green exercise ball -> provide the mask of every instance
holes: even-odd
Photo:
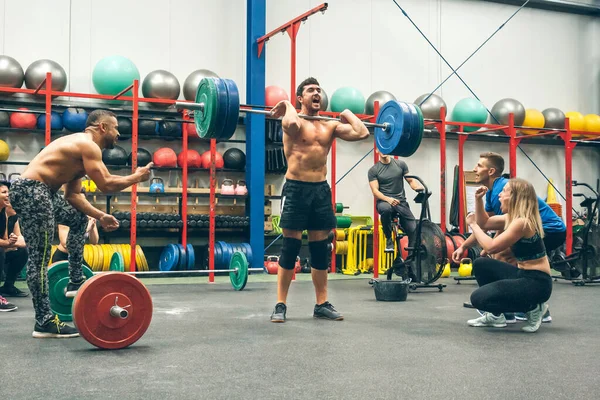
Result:
[[[474,98],[466,98],[459,101],[455,106],[452,112],[451,121],[464,122],[483,124],[487,121],[487,111],[483,104]],[[465,127],[463,132],[471,132],[476,131],[481,128],[475,127]]]
[[[336,90],[331,97],[330,103],[331,105],[331,111],[336,112],[341,112],[348,109],[355,114],[363,114],[365,109],[365,99],[361,92],[357,89],[352,87],[343,87]]]
[[[92,78],[94,87],[99,94],[108,95],[115,95],[132,84],[135,79],[140,79],[140,75],[139,71],[133,62],[125,57],[116,55],[106,57],[102,59],[95,65]],[[130,89],[124,96],[132,96],[132,92]]]

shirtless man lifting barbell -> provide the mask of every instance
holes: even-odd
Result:
[[[365,139],[370,135],[364,123],[348,110],[341,112],[339,121],[310,120],[299,117],[293,105],[287,100],[278,103],[272,110],[272,116],[276,118],[284,117],[282,121],[284,150],[288,166],[285,183],[282,192],[280,226],[283,230],[283,244],[279,261],[277,295],[277,303],[271,316],[271,322],[286,322],[286,301],[289,287],[293,276],[295,263],[302,244],[302,232],[307,229],[308,235],[312,278],[316,294],[316,301],[313,317],[334,320],[342,320],[343,316],[327,301],[327,281],[329,232],[337,226],[333,207],[330,187],[326,179],[327,169],[327,157],[335,137],[347,141],[357,141]],[[313,78],[308,78],[299,85],[296,94],[303,115],[316,116],[320,110],[321,90],[318,81]]]

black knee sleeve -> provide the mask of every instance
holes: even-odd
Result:
[[[279,265],[286,270],[290,270],[294,269],[298,254],[302,245],[302,241],[298,239],[284,237],[282,246],[281,255],[279,259]]]
[[[312,268],[319,270],[327,270],[328,266],[328,257],[332,249],[328,246],[332,243],[327,239],[321,241],[309,242],[310,259]]]

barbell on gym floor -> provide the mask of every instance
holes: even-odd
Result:
[[[237,126],[240,112],[271,115],[271,111],[254,109],[246,105],[240,105],[238,88],[234,80],[208,77],[202,79],[198,86],[195,103],[181,102],[175,102],[176,106],[184,109],[195,110],[194,119],[197,132],[203,138],[211,138],[226,140],[232,138]],[[368,127],[373,127],[376,144],[380,152],[384,154],[408,157],[415,153],[421,142],[424,126],[423,115],[418,105],[391,100],[381,106],[375,123],[362,122]],[[310,120],[340,121],[341,119],[316,115],[314,116],[299,114],[302,118]]]

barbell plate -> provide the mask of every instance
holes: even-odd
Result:
[[[177,245],[179,252],[179,260],[177,266],[177,270],[182,271],[186,269],[187,269],[187,256],[185,248],[181,244],[177,244]]]
[[[246,256],[248,262],[251,266],[253,259],[252,248],[251,248],[250,244],[246,243],[243,243],[241,244],[245,251],[244,252]]]
[[[418,132],[416,132],[416,135],[413,141],[414,145],[407,157],[412,155],[416,152],[420,145],[422,140],[424,129],[424,120],[422,112],[419,106],[417,105],[413,105],[417,112],[418,117],[419,121],[419,125]]]
[[[201,138],[210,138],[214,136],[216,128],[217,98],[217,92],[214,80],[206,78],[203,78],[199,84],[196,95],[195,102],[204,104],[204,110],[194,110],[194,118],[196,130]]]
[[[239,291],[243,290],[247,282],[248,278],[248,263],[247,259],[244,254],[245,253],[235,251],[231,257],[231,260],[229,264],[230,274],[230,280],[234,290]],[[237,272],[235,271],[237,268]]]
[[[401,140],[404,126],[404,113],[402,108],[400,102],[394,100],[390,100],[383,105],[380,110],[377,117],[376,123],[381,124],[385,123],[389,124],[388,130],[384,130],[381,128],[375,128],[375,141],[377,147],[381,153],[388,155],[396,148]]]
[[[204,78],[207,79],[211,79],[215,82],[217,101],[217,112],[215,115],[216,120],[215,131],[214,135],[210,137],[217,139],[221,139],[227,121],[229,110],[229,98],[227,88],[225,83],[223,79],[217,78]]]
[[[127,347],[139,340],[147,330],[151,322],[153,309],[152,297],[146,287],[134,276],[117,272],[109,272],[94,276],[82,285],[73,303],[73,320],[81,336],[92,345],[104,349],[119,349]],[[128,312],[128,316],[124,319],[111,316],[110,309],[117,304]]]
[[[225,140],[229,140],[234,134],[237,127],[238,122],[239,118],[240,102],[239,97],[239,91],[236,84],[233,80],[229,79],[222,79],[225,85],[228,93],[228,108],[227,119],[224,126],[222,134],[220,139]]]
[[[124,260],[122,255],[118,252],[115,252],[112,256],[110,262],[109,270],[111,271],[120,272],[124,272],[125,266]]]
[[[159,265],[159,269],[162,271],[171,271],[178,265],[179,259],[179,250],[177,246],[173,244],[167,244],[164,248],[160,256]]]
[[[414,142],[410,139],[414,139],[419,126],[418,115],[415,109],[410,104],[399,102],[404,114],[404,124],[401,137],[396,147],[391,154],[397,156],[405,156],[413,150],[414,146]]]
[[[48,291],[51,309],[63,321],[71,321],[72,319],[71,309],[73,301],[73,298],[67,298],[65,295],[65,289],[69,282],[69,261],[60,261],[50,265],[48,271]],[[94,276],[92,270],[82,264],[84,276],[88,279]]]
[[[187,269],[190,270],[194,270],[195,264],[195,256],[193,247],[191,244],[187,244]]]

